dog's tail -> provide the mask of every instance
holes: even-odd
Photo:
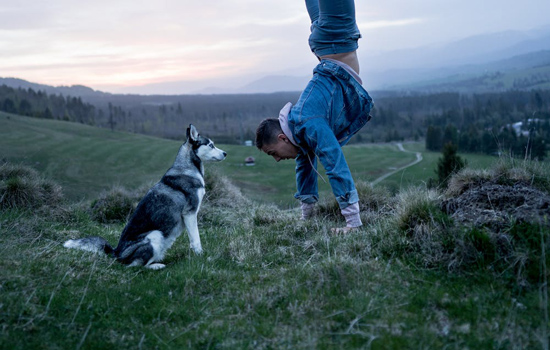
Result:
[[[114,249],[104,238],[95,236],[93,237],[88,237],[79,239],[71,240],[66,241],[63,245],[67,248],[78,249],[98,253],[102,252],[108,255],[112,256],[114,253]]]

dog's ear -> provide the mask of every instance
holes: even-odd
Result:
[[[187,130],[187,138],[188,140],[197,141],[199,136],[199,134],[195,127],[191,124],[190,124],[188,129]]]

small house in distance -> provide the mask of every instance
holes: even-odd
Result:
[[[246,140],[244,143],[245,146],[251,146],[253,145],[253,141],[251,140]]]

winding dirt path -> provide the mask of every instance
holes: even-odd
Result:
[[[416,155],[416,160],[408,164],[383,175],[371,182],[371,185],[374,186],[388,177],[400,171],[417,164],[423,160],[423,158],[421,152],[416,152],[408,151],[404,149],[402,143],[397,143],[396,145],[400,151],[410,153],[415,153]]]

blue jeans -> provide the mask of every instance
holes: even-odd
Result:
[[[312,51],[319,57],[326,55],[350,52],[357,50],[358,46],[357,42],[361,35],[356,23],[355,16],[355,9],[354,0],[306,0],[306,5],[311,21],[311,34],[309,38],[309,44]]]
[[[370,119],[370,112],[373,106],[372,99],[364,88],[341,66],[331,61],[322,60],[314,70],[314,75],[296,103],[291,109],[288,118],[288,126],[300,148],[296,161],[296,174],[297,192],[294,197],[305,203],[313,203],[318,201],[317,175],[316,171],[317,167],[316,157],[318,157],[326,171],[332,190],[342,210],[359,200],[352,176],[342,151],[341,147],[347,143],[353,135],[359,131]]]

